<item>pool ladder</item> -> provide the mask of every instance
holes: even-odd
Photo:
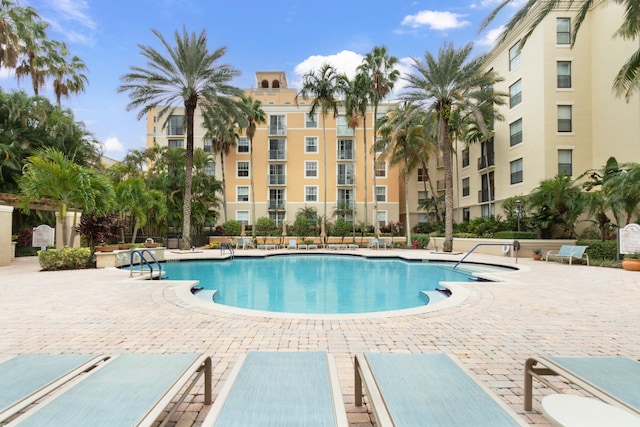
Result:
[[[130,277],[134,276],[133,275],[134,269],[134,257],[137,255],[139,259],[139,263],[140,269],[139,271],[141,276],[145,272],[144,269],[145,265],[149,269],[150,275],[151,280],[155,279],[160,280],[162,279],[162,269],[161,265],[157,260],[154,255],[150,250],[146,249],[135,249],[131,251],[130,258]],[[157,268],[157,273],[154,277],[154,266],[158,267]],[[150,259],[146,257],[148,255]]]
[[[453,268],[455,270],[458,266],[460,264],[478,247],[483,246],[501,246],[506,247],[513,248],[515,253],[515,260],[518,264],[518,252],[520,249],[520,244],[518,240],[514,240],[513,243],[507,243],[503,244],[497,243],[481,243],[477,244],[458,261]]]

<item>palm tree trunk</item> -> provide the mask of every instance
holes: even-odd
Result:
[[[251,188],[251,216],[250,220],[255,224],[256,220],[255,213],[255,193],[254,178],[253,155],[253,147],[252,138],[253,137],[249,138],[250,144],[250,168],[251,178],[250,182]],[[226,195],[226,190],[225,193]]]
[[[368,192],[367,185],[368,180],[367,173],[368,175],[367,154],[367,145],[366,122],[366,111],[363,116],[364,145],[364,220],[365,224],[368,224]]]
[[[406,238],[406,242],[407,246],[411,246],[411,230],[409,208],[409,172],[407,166],[408,160],[405,155],[405,174],[404,172],[405,178],[405,218]]]
[[[434,189],[432,180],[430,178],[428,171],[428,167],[423,162],[423,167],[425,172],[425,176],[426,180],[429,184],[429,188],[433,196],[434,202],[434,208],[436,212],[436,218],[438,222],[442,222],[442,215],[441,213],[437,195],[436,190]],[[427,191],[426,183],[424,184],[425,188],[425,192]]]
[[[377,109],[378,107],[376,102],[374,105],[374,126],[372,148],[373,146],[373,172],[374,170],[373,177],[373,195],[374,209],[373,218],[374,224],[378,222],[378,208],[376,190],[377,183],[376,176],[376,148],[375,148],[377,141]]]
[[[191,210],[193,161],[194,141],[194,116],[197,103],[197,100],[189,100],[185,101],[185,108],[187,125],[186,148],[185,158],[186,162],[185,171],[185,184],[183,206],[183,228],[182,233],[183,249],[187,249],[191,247]]]
[[[324,215],[323,221],[326,221],[327,215],[327,169],[326,171],[327,163],[327,147],[326,149],[327,143],[326,135],[325,116],[326,115],[323,111],[322,119],[323,125],[323,153],[324,157],[323,161],[324,161],[323,167],[324,185],[324,191],[323,189],[324,197],[324,212],[323,217]]]
[[[225,168],[224,165],[224,152],[220,152],[221,160],[222,179],[223,183],[223,210],[224,220],[226,223],[227,219],[227,200],[226,193],[227,195],[226,186]],[[252,179],[253,181],[253,176]]]
[[[453,190],[452,186],[453,182],[451,163],[451,149],[450,140],[448,132],[448,124],[443,115],[444,112],[440,112],[438,117],[439,123],[439,132],[441,144],[441,149],[443,154],[445,182],[445,236],[443,246],[443,252],[452,252],[453,248]]]

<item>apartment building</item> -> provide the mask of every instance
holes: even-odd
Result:
[[[507,104],[500,109],[505,120],[494,123],[495,136],[491,142],[468,145],[459,142],[454,145],[454,220],[458,222],[481,216],[494,214],[504,216],[500,203],[509,197],[529,194],[543,180],[562,174],[577,178],[586,170],[602,168],[609,157],[614,156],[621,162],[640,162],[640,97],[636,94],[628,102],[612,93],[612,84],[619,69],[638,48],[639,43],[612,37],[623,21],[623,6],[597,2],[583,24],[572,49],[572,27],[578,7],[553,11],[536,29],[523,48],[519,48],[520,39],[529,27],[530,21],[490,52],[488,67],[506,79],[494,88],[508,95]],[[417,200],[432,194],[425,184],[426,172],[418,169],[410,179],[410,210],[417,206]],[[428,172],[436,193],[444,193],[441,170],[434,158]],[[425,212],[415,209],[410,212],[412,225],[425,219]],[[401,203],[401,220],[405,209]]]
[[[224,158],[227,217],[253,225],[258,217],[271,217],[278,225],[283,222],[294,223],[297,212],[304,208],[314,208],[320,216],[325,215],[333,221],[347,210],[355,209],[355,218],[348,214],[346,220],[373,224],[376,216],[381,227],[399,220],[399,169],[379,159],[374,163],[371,151],[373,128],[373,110],[369,111],[367,117],[367,166],[365,171],[364,131],[361,124],[355,131],[348,126],[344,110],[335,118],[330,114],[325,118],[326,144],[323,131],[322,116],[318,111],[310,117],[311,100],[296,99],[297,91],[289,87],[285,73],[278,71],[261,71],[256,73],[256,87],[244,92],[261,102],[266,115],[266,123],[258,124],[253,140],[253,153],[251,157],[249,139],[242,132],[236,146]],[[186,139],[183,117],[177,109],[164,130],[152,111],[147,118],[147,145],[157,144],[183,148]],[[193,146],[212,153],[212,142],[204,137],[206,132],[196,114]],[[207,170],[222,181],[220,154],[215,152],[215,160]],[[254,173],[255,213],[256,218],[252,218],[251,173]],[[386,106],[381,104],[378,114],[384,114]],[[225,221],[225,214],[221,212],[220,223]],[[367,184],[365,192],[365,172],[367,176]]]

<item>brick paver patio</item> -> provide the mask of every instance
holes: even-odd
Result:
[[[476,282],[463,285],[473,293],[457,305],[425,313],[387,317],[358,318],[266,317],[241,315],[203,307],[181,297],[186,284],[181,282],[128,280],[128,271],[109,269],[41,273],[36,258],[21,258],[0,269],[0,358],[25,353],[160,353],[199,352],[211,355],[214,363],[214,398],[239,355],[250,350],[325,350],[334,355],[338,366],[341,387],[351,426],[371,426],[366,409],[353,406],[353,355],[362,352],[447,352],[455,355],[486,384],[532,425],[548,425],[540,413],[540,397],[551,392],[536,384],[534,411],[527,414],[523,409],[523,363],[532,354],[572,356],[602,356],[621,355],[638,359],[640,351],[640,274],[616,269],[520,260],[521,271],[501,274],[502,282]],[[202,388],[196,389],[174,416],[173,425],[198,426],[209,410],[203,406]],[[425,251],[399,251],[399,255],[422,258],[458,259],[460,255],[440,255]],[[167,252],[167,258],[218,257],[219,251],[179,254]],[[513,259],[473,254],[469,260],[514,264]],[[360,249],[358,253],[380,254]]]

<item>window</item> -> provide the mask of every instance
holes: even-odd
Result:
[[[240,137],[238,138],[237,147],[237,153],[249,153],[250,151],[250,142],[248,137]]]
[[[379,202],[386,202],[387,196],[387,190],[386,186],[376,186],[375,191],[376,201]]]
[[[337,198],[337,204],[342,207],[352,208],[353,206],[353,189],[338,189]]]
[[[418,191],[418,204],[424,204],[428,197],[428,192],[426,191]]]
[[[510,146],[513,146],[518,144],[522,142],[523,141],[522,132],[522,119],[519,119],[514,122],[510,124]]]
[[[317,153],[318,151],[318,138],[316,137],[305,137],[305,153]]]
[[[519,40],[516,44],[509,49],[509,69],[510,71],[514,69],[519,65],[520,65],[521,59],[521,55],[520,42]]]
[[[427,170],[422,168],[418,168],[417,172],[418,178],[418,182],[425,182],[428,180],[427,177]]]
[[[377,214],[377,220],[380,227],[385,227],[387,224],[387,212],[385,211],[378,211]]]
[[[510,184],[514,184],[523,182],[523,159],[519,159],[514,161],[510,162],[510,173],[511,171],[510,180]]]
[[[237,177],[249,177],[249,162],[237,162]]]
[[[305,202],[317,202],[318,198],[317,196],[318,192],[318,187],[316,186],[305,186]]]
[[[571,61],[557,61],[557,88],[572,88],[571,75]]]
[[[353,129],[348,125],[348,123],[347,119],[345,115],[338,115],[336,119],[336,131],[337,135],[353,135],[354,133]]]
[[[168,143],[169,148],[183,148],[183,145],[184,143],[182,139],[170,139],[169,138]]]
[[[317,128],[318,126],[318,115],[317,113],[311,114],[310,113],[305,115],[305,127],[308,128]]]
[[[285,189],[269,189],[269,195],[268,210],[282,210],[286,208],[285,193]]]
[[[212,161],[208,161],[205,166],[204,169],[204,174],[208,176],[214,176],[215,174],[215,163]]]
[[[462,213],[463,218],[463,222],[469,222],[470,220],[470,208],[463,208]]]
[[[205,139],[203,142],[203,148],[204,152],[212,152],[213,150],[213,143],[211,139]]]
[[[247,186],[238,186],[237,189],[237,201],[240,202],[249,202],[249,187]]]
[[[286,148],[284,139],[269,139],[269,160],[286,160]]]
[[[572,132],[572,106],[568,105],[558,105],[558,132]]]
[[[169,117],[167,125],[167,135],[184,135],[184,116],[180,115],[173,115]]]
[[[462,196],[465,197],[470,195],[470,178],[464,178],[462,181]]]
[[[516,106],[522,102],[522,87],[521,80],[519,80],[509,87],[510,99],[510,108],[512,108]]]
[[[572,149],[559,149],[558,152],[558,175],[572,176]]]
[[[305,161],[305,177],[310,178],[314,178],[318,176],[318,162],[316,161]]]
[[[249,211],[236,211],[236,220],[240,222],[246,224],[244,225],[249,225]]]
[[[354,156],[353,144],[353,140],[349,139],[338,139],[338,145],[337,160],[353,160]]]
[[[271,115],[269,118],[269,135],[286,135],[286,115]]]
[[[376,177],[385,178],[386,176],[386,162],[384,161],[376,161],[375,166],[375,175]]]
[[[419,213],[418,216],[418,222],[419,224],[423,224],[428,222],[428,214],[423,213]]]
[[[470,149],[466,148],[462,150],[462,167],[468,167],[470,163],[470,157],[469,150]]]
[[[286,181],[285,166],[284,164],[269,164],[269,185],[286,185]]]
[[[557,18],[556,22],[557,34],[557,45],[569,45],[571,42],[571,24],[569,18]]]
[[[338,165],[338,170],[337,185],[354,185],[354,166],[352,162],[347,164],[343,163]]]

